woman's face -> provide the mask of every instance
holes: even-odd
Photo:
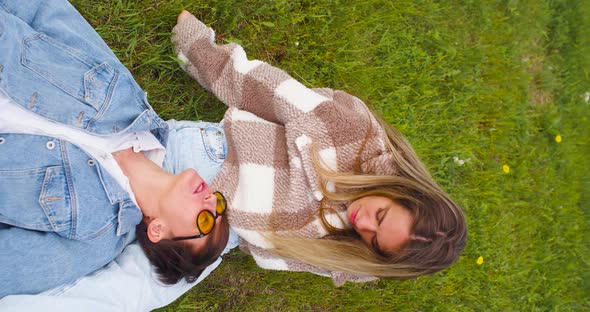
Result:
[[[383,196],[367,196],[356,200],[349,204],[346,214],[348,219],[356,232],[360,235],[363,241],[369,246],[380,253],[385,255],[394,253],[400,250],[410,238],[413,222],[413,218],[407,209],[388,198]]]

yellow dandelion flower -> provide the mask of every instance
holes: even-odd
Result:
[[[481,256],[477,259],[476,263],[479,265],[482,265],[484,261],[483,258],[483,256]]]
[[[555,140],[557,143],[561,143],[562,139],[561,135],[556,135]]]
[[[509,173],[510,169],[509,165],[505,164],[502,166],[502,169],[504,173]]]

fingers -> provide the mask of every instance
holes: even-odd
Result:
[[[185,20],[191,17],[192,15],[191,13],[185,10],[182,10],[182,11],[179,15],[177,19],[177,23],[179,24],[181,23]]]

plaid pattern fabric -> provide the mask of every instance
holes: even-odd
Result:
[[[307,238],[319,238],[328,234],[320,222],[317,213],[322,196],[319,185],[320,181],[312,161],[312,151],[316,151],[325,167],[342,172],[394,174],[395,170],[383,140],[385,134],[372,114],[361,100],[344,92],[327,89],[309,89],[281,70],[261,61],[248,59],[242,47],[234,43],[220,45],[214,44],[214,31],[192,16],[174,27],[172,39],[179,57],[183,61],[188,74],[230,107],[223,118],[228,147],[228,156],[212,186],[227,196],[229,207],[227,214],[232,228],[240,235],[240,248],[251,254],[259,266],[267,269],[305,271],[332,277],[338,286],[347,280],[362,281],[374,278],[322,270],[297,261],[281,259],[268,250],[271,246],[263,237],[264,232]],[[343,227],[350,225],[340,223],[338,218],[332,218],[333,225]],[[327,183],[328,191],[334,191],[334,186]]]

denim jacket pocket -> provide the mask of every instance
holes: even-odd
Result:
[[[213,161],[221,163],[225,160],[226,156],[226,146],[224,134],[222,128],[209,125],[205,127],[200,129],[200,131],[204,148],[207,154]]]
[[[80,52],[42,33],[36,33],[24,39],[21,62],[24,66],[66,93],[92,107],[99,112],[102,108],[103,104],[108,103],[109,96],[117,76],[116,71],[105,62],[101,63],[97,62]]]
[[[43,209],[48,220],[55,232],[60,232],[61,235],[68,236],[71,228],[71,216],[72,216],[67,189],[67,184],[64,169],[60,166],[54,166],[46,169],[45,175],[39,199],[39,203]]]
[[[71,213],[69,207],[69,199],[65,179],[65,174],[62,166],[52,166],[45,168],[39,168],[23,170],[0,170],[0,192],[2,196],[2,206],[0,210],[0,222],[32,230],[57,232],[61,235],[68,235],[70,228]]]

